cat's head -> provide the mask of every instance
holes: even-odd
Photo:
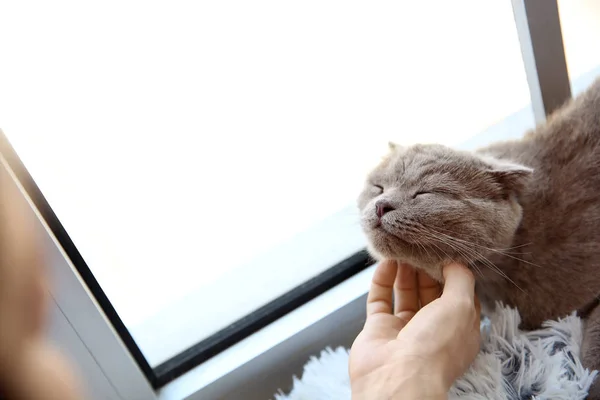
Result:
[[[472,153],[458,151],[439,145],[417,145],[407,148],[390,144],[390,152],[368,176],[365,186],[358,199],[362,226],[369,240],[369,251],[377,259],[387,258],[405,261],[424,269],[435,278],[441,280],[441,266],[450,261],[458,261],[468,265],[476,261],[484,261],[493,252],[508,248],[522,219],[522,209],[519,203],[519,196],[533,170],[525,166]]]

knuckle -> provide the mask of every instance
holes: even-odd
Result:
[[[467,314],[474,313],[475,311],[475,306],[473,302],[470,299],[466,298],[460,298],[462,299],[457,299],[455,302],[455,307],[459,312]]]

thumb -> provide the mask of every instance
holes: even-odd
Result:
[[[473,274],[468,268],[463,265],[456,263],[447,264],[443,269],[444,285],[442,297],[447,297],[458,298],[467,296],[469,300],[474,301],[475,293],[474,294],[475,280]]]

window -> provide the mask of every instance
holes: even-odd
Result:
[[[579,93],[589,85],[600,73],[600,53],[589,50],[595,48],[597,42],[600,37],[600,4],[592,0],[586,0],[574,2],[559,0],[558,5],[563,36],[565,56],[569,74],[571,79],[573,93]]]
[[[5,142],[2,149],[31,191],[54,229],[61,232],[62,244],[154,386],[160,386],[370,264],[354,203],[366,171],[377,162],[390,139],[401,143],[432,142],[468,147],[520,134],[534,122],[522,52],[510,3],[486,4],[473,0],[459,3],[423,2],[378,4],[311,1],[293,4],[272,1],[200,3],[146,2],[104,2],[96,4],[63,1],[48,3],[11,2],[0,12],[0,51],[5,61],[0,66],[0,122],[14,150]]]

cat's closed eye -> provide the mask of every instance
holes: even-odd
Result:
[[[412,198],[415,199],[418,197],[441,196],[450,197],[454,197],[458,196],[454,193],[445,189],[441,188],[437,189],[427,190],[424,190],[418,191],[413,194]]]
[[[376,194],[381,194],[385,191],[384,190],[383,186],[375,184],[373,184],[374,191],[378,193]]]
[[[428,195],[426,194],[430,194],[433,192],[423,191],[419,191],[417,192],[413,195],[413,199],[417,198],[419,196]]]

